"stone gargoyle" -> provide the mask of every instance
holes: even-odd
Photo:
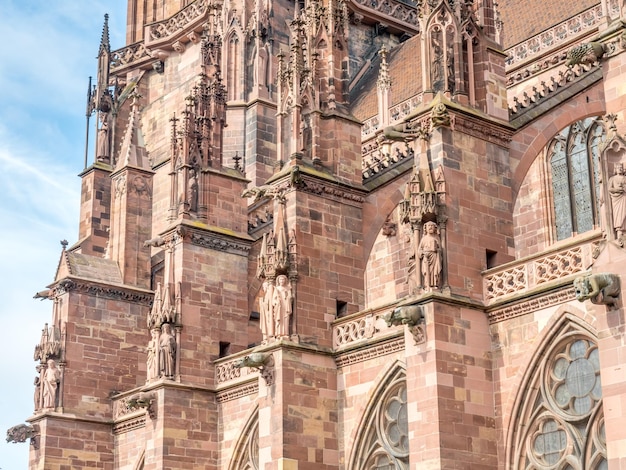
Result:
[[[273,359],[270,353],[257,352],[253,352],[248,355],[244,356],[241,360],[234,363],[234,367],[240,368],[247,367],[256,369],[261,370],[265,367],[271,365]]]
[[[6,435],[6,441],[14,443],[22,443],[29,439],[33,438],[35,435],[35,428],[29,425],[25,424],[19,424],[8,429]]]
[[[389,327],[404,324],[408,325],[410,327],[414,326],[423,321],[424,317],[422,306],[418,305],[406,305],[397,307],[386,315],[383,318]]]
[[[612,307],[616,306],[621,290],[619,276],[611,273],[599,273],[597,274],[589,274],[575,279],[573,283],[574,285],[576,298],[581,302],[588,300],[595,304],[603,304]]]

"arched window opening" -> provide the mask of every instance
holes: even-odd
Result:
[[[548,146],[548,164],[551,172],[554,216],[557,241],[570,237],[574,234],[584,233],[599,225],[600,187],[600,143],[605,139],[605,130],[601,121],[595,118],[588,118],[571,125],[561,131]]]
[[[240,67],[239,62],[240,60],[239,39],[236,34],[232,34],[229,38],[228,43],[228,50],[227,69],[228,73],[227,78],[227,94],[229,100],[236,100],[240,98]]]
[[[355,455],[352,468],[363,470],[409,470],[409,450],[407,400],[406,396],[407,392],[404,371],[399,369],[384,383],[376,394],[371,406],[367,412],[361,426],[362,432],[359,441],[355,447]]]
[[[570,469],[574,470],[607,468],[606,447],[602,406],[602,389],[600,379],[599,353],[596,341],[585,332],[570,325],[559,335],[534,369],[535,373],[518,399],[522,410],[513,428],[515,449],[513,465],[514,470],[549,469]]]

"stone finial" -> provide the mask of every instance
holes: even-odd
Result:
[[[616,309],[621,292],[620,279],[618,275],[609,273],[599,273],[597,274],[588,274],[584,276],[576,278],[573,283],[577,300],[581,302],[589,299],[594,304],[603,304]]]

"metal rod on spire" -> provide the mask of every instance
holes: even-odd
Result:
[[[92,94],[91,87],[92,89],[92,78],[90,75],[89,80],[87,93],[86,116],[86,132],[85,139],[84,162],[84,168],[87,168],[88,158],[89,131],[89,125],[90,117],[93,111]]]

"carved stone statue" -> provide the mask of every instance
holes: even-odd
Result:
[[[577,299],[581,302],[588,300],[595,304],[604,304],[612,307],[616,305],[621,292],[620,279],[617,275],[609,273],[601,273],[597,274],[591,274],[581,277],[576,278],[573,282]]]
[[[407,251],[407,282],[409,290],[410,295],[416,294],[418,289],[419,283],[417,272],[416,270],[417,264],[417,254],[415,250],[415,245],[412,238],[416,236],[411,229],[409,225],[408,228],[405,232],[405,242],[408,244],[409,248]]]
[[[164,322],[159,340],[159,348],[160,372],[161,376],[172,379],[175,374],[176,343],[176,340],[171,331],[171,325]]]
[[[608,189],[611,199],[613,225],[618,243],[623,246],[622,237],[626,228],[626,177],[622,163],[616,163],[614,167],[614,175],[608,180]]]
[[[37,411],[41,408],[41,366],[36,366],[36,370],[39,375],[35,376],[34,383],[35,388],[34,393],[34,410]]]
[[[266,342],[270,339],[275,337],[276,333],[275,327],[276,323],[273,316],[272,306],[272,302],[274,291],[274,285],[268,281],[263,281],[262,288],[263,296],[259,298],[260,318],[260,325],[263,337],[263,342]]]
[[[147,350],[147,381],[149,381],[158,378],[159,374],[158,358],[159,342],[159,330],[155,328],[151,330],[151,339],[148,345]]]
[[[102,162],[109,162],[110,154],[109,131],[108,118],[108,114],[101,112],[100,114],[101,126],[97,134],[97,153],[96,157],[97,161]]]
[[[290,324],[292,312],[292,305],[293,301],[292,288],[286,275],[279,275],[276,279],[276,284],[273,295],[272,306],[273,317],[275,321],[276,335],[278,337],[285,337],[290,335]]]
[[[47,368],[45,372],[42,387],[43,387],[42,400],[42,408],[55,408],[56,406],[58,390],[58,386],[60,382],[60,370],[58,369],[54,360],[51,359],[47,361]]]
[[[198,182],[195,169],[192,168],[189,173],[188,187],[187,192],[187,199],[189,206],[190,212],[198,212]]]
[[[440,240],[437,234],[437,225],[433,222],[426,222],[424,225],[424,231],[418,247],[418,254],[420,263],[424,290],[428,291],[439,288],[440,277],[442,268],[441,255],[441,245]]]

